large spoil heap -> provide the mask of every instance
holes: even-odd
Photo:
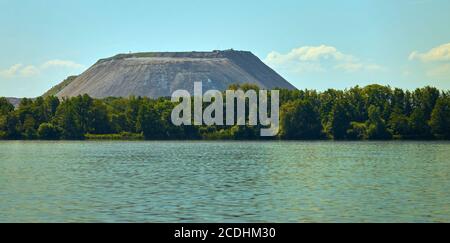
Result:
[[[154,98],[170,96],[175,90],[182,89],[192,92],[194,82],[202,81],[204,90],[225,90],[230,84],[243,83],[253,83],[264,89],[280,88],[295,89],[292,85],[250,52],[229,50],[227,51],[199,52],[159,52],[124,54],[120,54],[113,57],[100,60],[79,76],[67,82],[56,95],[60,97],[70,97],[87,94],[95,98],[115,97],[142,96]]]

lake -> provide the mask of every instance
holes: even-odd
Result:
[[[450,222],[450,142],[334,142],[330,141],[310,142],[181,142],[165,141],[147,142],[23,142],[0,142],[0,222]]]

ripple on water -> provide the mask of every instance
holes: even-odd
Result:
[[[450,160],[448,156],[450,143],[446,142],[0,142],[0,221],[17,222],[234,222],[450,222]]]

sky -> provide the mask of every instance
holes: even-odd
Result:
[[[166,0],[162,1],[144,0],[0,0],[0,96],[15,97],[37,97],[68,76],[81,73],[100,59],[121,53],[155,51],[203,51],[230,49],[251,51],[267,64],[298,88],[324,90],[330,88],[344,89],[357,85],[363,86],[374,83],[407,89],[413,89],[429,85],[442,89],[450,89],[450,1],[446,0],[294,0],[277,1],[255,0],[231,0],[223,1],[201,0]]]

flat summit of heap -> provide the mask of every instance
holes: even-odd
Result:
[[[72,79],[56,94],[60,97],[70,97],[87,94],[95,98],[115,97],[142,96],[154,98],[170,96],[176,90],[182,89],[193,92],[194,82],[202,82],[204,90],[225,90],[230,84],[243,83],[253,83],[264,89],[280,88],[295,89],[292,85],[250,52],[242,51],[226,50],[228,51],[196,52],[159,52],[120,54],[110,58],[101,59],[95,64],[79,76]]]

